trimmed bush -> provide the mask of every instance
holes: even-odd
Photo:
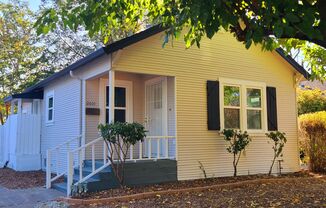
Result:
[[[321,111],[319,112],[306,114],[299,116],[300,140],[300,147],[308,158],[309,166],[310,170],[314,172],[319,172],[326,173],[326,111]]]

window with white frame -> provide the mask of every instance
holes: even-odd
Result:
[[[253,82],[240,80],[226,79],[221,78],[220,80],[221,88],[220,86],[221,92],[220,91],[221,99],[221,122],[222,128],[229,129],[239,129],[251,131],[262,131],[266,129],[265,119],[266,117],[265,113],[266,111],[265,105],[266,103],[264,99],[265,95],[265,91],[266,85],[260,82]]]
[[[48,92],[46,95],[46,122],[49,123],[53,122],[54,120],[54,95],[53,90],[52,92]]]
[[[114,113],[115,117],[114,122],[126,122],[127,110],[127,98],[126,87],[115,87],[115,93],[114,91],[115,96],[114,103]],[[109,86],[107,86],[106,89],[106,123],[109,123],[109,108],[110,110],[109,101]]]

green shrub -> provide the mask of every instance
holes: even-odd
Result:
[[[304,151],[309,163],[309,167],[311,171],[318,172],[326,172],[326,111],[321,111],[319,112],[301,115],[299,118],[300,136],[300,149]]]
[[[227,129],[225,129],[221,132],[220,133],[224,136],[224,140],[228,142],[229,144],[228,148],[227,146],[227,151],[233,155],[233,160],[234,176],[237,176],[237,166],[239,162],[241,155],[241,154],[249,144],[251,140],[251,139],[247,132],[246,131],[242,132],[240,131],[242,130]]]
[[[108,158],[111,162],[111,166],[113,171],[119,182],[121,187],[124,185],[125,168],[125,164],[130,147],[138,142],[142,141],[146,136],[146,131],[143,125],[138,123],[128,123],[114,122],[116,123],[104,124],[99,124],[98,128],[106,144],[109,151]],[[114,155],[116,155],[116,159],[115,160]]]
[[[310,90],[304,90],[298,89],[297,93],[298,97],[297,96],[298,108],[298,113],[299,115],[321,111],[326,111],[326,91],[322,91],[318,89]]]
[[[276,158],[281,157],[283,157],[283,153],[282,153],[284,146],[287,141],[285,134],[285,133],[277,131],[273,132],[270,132],[265,134],[271,141],[272,139],[273,144],[272,148],[274,153],[272,163],[270,167],[269,173],[267,174],[271,175],[272,171]]]

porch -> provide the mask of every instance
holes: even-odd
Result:
[[[155,75],[129,73],[111,70],[104,73],[95,75],[82,81],[82,95],[83,116],[81,121],[83,130],[81,135],[55,147],[47,151],[47,188],[53,186],[70,194],[72,185],[83,183],[87,184],[88,190],[93,191],[97,191],[107,188],[116,187],[117,183],[112,172],[108,158],[109,151],[105,143],[99,134],[97,127],[100,123],[119,122],[137,122],[143,124],[148,132],[146,138],[141,142],[137,143],[131,147],[127,155],[126,180],[126,185],[138,185],[152,183],[157,183],[177,180],[176,161],[176,126],[175,103],[175,81],[174,77]],[[53,184],[56,180],[63,176],[65,177],[65,182],[60,184]],[[111,156],[116,159],[119,152],[114,152]],[[59,160],[63,157],[68,160]],[[55,172],[55,176],[50,174]],[[77,148],[69,148],[77,146]]]
[[[175,101],[174,78],[170,77],[155,75],[149,75],[121,72],[117,71],[110,74],[115,77],[114,82],[115,90],[111,90],[110,86],[113,81],[107,73],[101,76],[92,78],[86,81],[86,108],[85,112],[86,116],[85,135],[85,144],[92,142],[94,139],[99,137],[99,132],[97,128],[98,124],[102,123],[117,122],[137,122],[144,125],[147,131],[147,139],[141,144],[137,144],[132,148],[128,156],[130,160],[157,158],[176,158],[176,142],[175,138],[176,132],[175,123]],[[95,146],[95,159],[102,159],[101,146]],[[91,159],[91,151],[87,150],[85,155],[86,159]],[[110,109],[110,94],[115,98],[111,100],[115,108]]]

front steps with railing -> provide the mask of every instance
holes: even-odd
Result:
[[[49,188],[53,187],[66,192],[69,197],[72,189],[80,184],[85,184],[88,192],[98,191],[110,188],[118,187],[118,183],[111,168],[111,162],[108,157],[113,158],[122,153],[112,151],[113,147],[107,145],[103,138],[98,138],[86,144],[82,145],[82,136],[78,136],[63,143],[47,151],[46,172],[46,187]],[[126,158],[125,171],[125,184],[129,186],[141,185],[165,182],[173,181],[177,181],[177,167],[175,157],[175,146],[170,144],[175,144],[175,136],[147,136],[144,141],[131,146],[128,153],[128,158]],[[66,178],[63,183],[55,184],[55,181],[62,177]],[[82,158],[91,158],[85,160]],[[101,158],[100,161],[96,159]],[[115,158],[114,161],[117,162]]]
[[[84,182],[85,183],[87,188],[87,192],[95,192],[108,189],[111,188],[115,188],[119,186],[118,182],[115,177],[113,172],[110,166],[108,166]],[[58,183],[54,183],[52,186],[54,189],[67,193],[67,175],[64,175],[64,182]],[[88,175],[93,172],[92,171],[92,161],[87,159],[84,163],[82,170],[82,175]],[[79,167],[75,167],[74,170],[73,183],[79,182],[80,178],[80,171]],[[103,166],[103,160],[96,160],[95,163],[96,168]]]
[[[128,186],[136,186],[168,182],[177,181],[177,166],[175,160],[167,159],[160,159],[158,160],[150,160],[130,161],[126,162],[125,167],[125,184]],[[120,187],[110,166],[109,166],[104,169],[90,178],[84,182],[87,187],[87,192],[95,192],[112,188]],[[91,173],[92,169],[92,160],[85,160],[83,168],[83,175],[87,175]],[[64,176],[66,182],[60,183],[54,183],[52,187],[63,192],[67,192],[67,178],[68,177]],[[79,168],[75,168],[74,171],[73,183],[79,182]],[[102,160],[96,160],[95,163],[96,167],[100,167],[104,165]]]

